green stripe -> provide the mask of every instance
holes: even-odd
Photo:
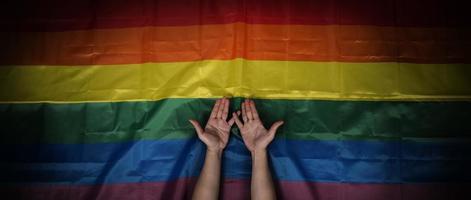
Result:
[[[43,103],[27,104],[0,104],[0,136],[2,143],[88,143],[128,141],[146,139],[175,139],[192,137],[195,133],[187,120],[191,118],[196,119],[203,123],[208,118],[214,99],[165,99],[153,102],[118,102],[96,103],[54,104]],[[471,129],[468,124],[471,117],[471,104],[467,102],[427,102],[341,101],[301,100],[264,100],[256,99],[256,103],[261,117],[266,126],[281,118],[286,122],[278,133],[279,137],[308,140],[366,139],[389,140],[396,140],[406,137],[466,137],[471,136]],[[239,108],[242,98],[236,98],[231,101],[231,110]],[[234,125],[233,132],[238,136],[238,132]]]

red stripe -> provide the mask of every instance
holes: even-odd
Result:
[[[17,0],[2,4],[0,11],[0,30],[56,31],[104,28],[116,28],[146,26],[177,26],[242,22],[258,24],[302,24],[323,25],[330,24],[355,25],[406,26],[410,27],[421,26],[462,26],[471,25],[467,17],[467,8],[464,1],[431,0],[425,1],[395,0],[344,0],[340,1],[328,0],[282,0],[278,1],[268,0],[247,1],[233,0],[218,1],[206,0],[197,1],[191,0],[164,0],[142,1],[110,0],[94,1],[72,0],[47,0],[37,1]]]
[[[347,200],[366,199],[377,200],[396,199],[407,200],[426,199],[430,200],[439,199],[461,199],[468,194],[467,190],[471,185],[468,183],[441,183],[419,184],[364,184],[342,183],[323,183],[282,181],[277,184],[277,190],[279,199],[304,199]],[[67,199],[71,200],[88,199],[100,199],[104,200],[117,199],[138,199],[142,200],[151,199],[191,199],[192,189],[196,179],[183,179],[176,181],[169,182],[135,183],[106,185],[84,186],[67,186],[63,185],[43,186],[24,186],[12,188],[2,188],[2,193],[14,199]],[[250,180],[225,180],[221,193],[221,199],[249,199],[250,191]]]

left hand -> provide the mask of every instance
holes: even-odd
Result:
[[[253,100],[246,100],[242,104],[242,113],[243,123],[238,117],[239,112],[234,112],[233,115],[235,122],[240,130],[244,142],[249,151],[253,154],[258,151],[265,151],[267,147],[274,138],[277,130],[284,122],[280,121],[275,122],[268,130],[264,127],[260,119]]]

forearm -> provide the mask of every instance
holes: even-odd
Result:
[[[251,191],[251,200],[271,200],[276,199],[276,195],[272,178],[268,163],[267,152],[266,150],[257,151],[252,154],[252,168]]]
[[[220,152],[206,151],[206,154],[203,168],[196,184],[193,194],[193,199],[198,200],[198,199],[207,200],[214,200],[218,199],[219,192],[220,176],[221,161],[222,153],[222,149]]]

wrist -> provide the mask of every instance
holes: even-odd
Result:
[[[263,156],[266,156],[267,152],[268,151],[264,148],[262,149],[255,149],[251,151],[251,154],[252,158]]]
[[[223,157],[222,156],[223,149],[207,149],[206,152],[206,156],[215,156],[219,158]]]

